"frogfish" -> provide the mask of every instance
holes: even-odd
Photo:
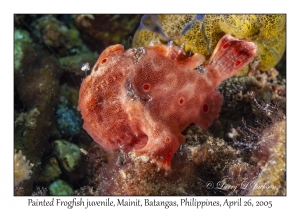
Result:
[[[105,149],[112,151],[121,151],[132,154],[137,157],[142,157],[155,163],[158,167],[166,170],[170,170],[172,157],[181,144],[185,143],[185,137],[180,133],[191,124],[196,124],[205,129],[209,127],[218,115],[222,106],[223,98],[220,92],[216,90],[222,81],[232,76],[252,61],[257,52],[257,46],[252,42],[237,39],[229,35],[225,35],[220,40],[210,58],[206,62],[204,56],[196,53],[189,57],[181,48],[173,45],[165,45],[161,44],[125,50],[123,46],[119,44],[108,47],[102,52],[92,70],[91,74],[84,79],[80,87],[78,107],[84,121],[83,127],[93,139]]]

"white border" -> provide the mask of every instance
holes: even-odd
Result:
[[[299,6],[291,1],[260,0],[244,1],[226,1],[222,0],[208,1],[191,1],[171,2],[154,0],[148,1],[83,1],[78,3],[74,1],[31,1],[33,0],[21,1],[2,1],[0,6],[1,10],[1,46],[1,56],[2,76],[0,85],[1,95],[1,103],[0,116],[2,117],[1,126],[1,151],[0,155],[1,165],[0,191],[1,195],[0,203],[1,209],[15,209],[16,206],[25,209],[33,208],[27,206],[28,199],[32,197],[13,197],[13,166],[12,162],[13,150],[13,45],[13,13],[26,13],[30,14],[39,13],[127,13],[223,13],[287,13],[287,96],[288,100],[287,109],[287,197],[243,197],[243,199],[262,200],[267,200],[271,199],[273,203],[272,209],[282,209],[288,207],[295,209],[299,208],[298,200],[299,186],[298,178],[300,173],[298,160],[299,158],[299,142],[297,130],[299,130],[300,106],[299,105],[300,88],[295,85],[299,83],[300,76],[299,60],[299,36],[300,32],[299,11]],[[207,199],[224,201],[227,197],[207,197]],[[156,199],[169,199],[180,200],[181,197],[159,197]],[[68,209],[65,207],[57,207],[54,209]],[[206,197],[197,197],[205,201]],[[232,201],[239,197],[230,197]],[[99,200],[99,198],[94,198],[88,197],[93,200]],[[96,209],[106,209],[101,206]]]

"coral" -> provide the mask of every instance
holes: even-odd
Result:
[[[257,45],[259,50],[258,51],[258,55],[257,55],[261,60],[259,67],[260,70],[264,71],[268,70],[273,67],[279,62],[283,55],[285,51],[286,47],[286,34],[285,30],[283,30],[279,32],[274,36],[269,39],[265,40],[259,40],[255,42]]]
[[[29,109],[34,108],[38,108],[39,110],[44,112],[45,107],[42,105],[49,103],[48,107],[51,105],[52,110],[52,105],[56,102],[55,98],[55,94],[58,89],[58,80],[62,72],[58,64],[58,62],[54,57],[49,55],[46,51],[35,45],[27,45],[23,50],[24,54],[20,68],[16,69],[15,68],[16,86],[19,95],[25,106]],[[45,100],[40,100],[42,98]],[[38,54],[35,52],[39,52]]]
[[[192,195],[237,195],[246,194],[245,189],[242,188],[241,183],[250,181],[256,179],[260,169],[243,161],[239,156],[238,150],[227,144],[224,140],[211,137],[208,132],[197,126],[190,126],[184,133],[187,140],[174,155],[172,163],[171,170],[167,171],[158,169],[151,159],[121,152],[112,152],[103,150],[99,145],[93,144],[87,153],[88,159],[88,170],[90,179],[93,180],[89,185],[75,191],[75,195],[169,195],[179,195],[183,196]],[[214,184],[210,188],[209,184]],[[235,189],[231,186],[237,186]]]
[[[28,32],[29,31],[17,29],[14,30],[14,68],[19,70],[24,53],[23,48],[24,50],[24,46],[26,46],[26,43],[31,43],[32,41],[32,40]]]
[[[246,155],[245,151],[250,151],[248,158],[243,157],[250,164],[256,167],[257,175],[252,177],[245,183],[243,195],[285,195],[286,190],[285,187],[285,170],[286,154],[285,150],[286,138],[286,127],[285,114],[278,104],[258,102],[252,90],[248,95],[253,102],[253,112],[254,116],[252,117],[256,122],[255,126],[250,125],[243,120],[243,126],[236,129],[232,128],[231,133],[227,134],[231,138],[239,153]]]
[[[178,44],[180,43],[184,43],[186,51],[187,50],[195,53],[197,52],[205,55],[209,57],[213,51],[216,45],[219,40],[224,34],[224,32],[222,32],[218,26],[218,23],[220,19],[219,15],[206,15],[203,23],[199,22],[199,21],[194,23],[189,31],[186,32],[186,33],[179,42]]]
[[[169,169],[171,158],[178,148],[185,140],[181,133],[189,124],[195,123],[207,129],[218,114],[223,100],[219,92],[214,90],[220,83],[242,69],[248,63],[252,60],[256,52],[256,47],[252,42],[241,41],[226,34],[220,41],[208,62],[202,65],[204,59],[202,55],[196,54],[186,59],[179,48],[173,46],[157,45],[143,48],[124,50],[122,45],[115,45],[108,48],[101,54],[90,76],[86,77],[81,86],[80,91],[78,106],[84,120],[84,128],[91,135],[93,139],[106,149],[111,150],[123,150],[127,152],[133,151],[135,154],[148,156],[156,162],[162,168]]]
[[[51,125],[55,123],[54,110],[57,102],[59,87],[59,81],[62,71],[58,63],[57,59],[43,48],[33,43],[24,43],[21,50],[23,55],[20,61],[20,65],[15,66],[14,77],[15,75],[15,90],[18,97],[18,104],[14,107],[20,107],[21,109],[15,111],[15,131],[14,129],[15,148],[22,151],[31,162],[35,165],[39,165],[44,151],[50,146],[48,141],[51,131]],[[31,195],[33,183],[39,170],[39,167],[33,167],[32,179],[22,183],[25,195]]]
[[[123,45],[129,45],[130,41],[128,38],[133,35],[134,31],[138,25],[139,20],[142,15],[120,15],[114,14],[116,15],[102,14],[97,14],[93,15],[75,15],[74,19],[77,27],[82,31],[82,37],[93,50],[101,51],[104,48],[113,44],[119,43]]]
[[[190,51],[208,56],[210,56],[213,50],[216,45],[212,46],[208,51],[205,38],[199,33],[202,29],[201,30],[202,23],[201,19],[197,19],[197,15],[144,15],[141,20],[141,23],[134,36],[132,45],[133,47],[144,46],[150,45],[151,43],[155,44],[172,40],[177,44],[180,45],[184,43],[184,47],[185,51]],[[187,25],[191,25],[188,30],[184,30]],[[218,40],[215,40],[215,45],[220,38],[223,34],[219,35]],[[156,30],[161,27],[160,31]],[[207,19],[211,16],[205,18]],[[152,27],[148,27],[152,25]]]
[[[251,40],[255,41],[256,40],[266,40],[276,36],[285,29],[286,21],[286,16],[281,14],[264,14],[260,15],[248,14],[246,15],[221,15],[220,22],[219,24],[222,31],[230,34],[234,34],[237,38]]]
[[[53,196],[64,196],[73,194],[73,188],[67,182],[60,179],[58,179],[49,186],[49,194]]]
[[[34,165],[28,160],[25,159],[27,158],[23,155],[21,150],[18,152],[17,153],[15,149],[14,160],[14,185],[16,186],[20,184],[20,182],[21,182],[26,179],[29,179],[30,175],[32,172],[31,170]]]
[[[43,16],[31,24],[35,33],[41,42],[45,44],[50,49],[54,50],[58,55],[62,56],[73,53],[81,49],[82,42],[79,35],[79,31],[74,27],[69,27],[64,23],[60,21],[54,16],[49,15],[47,16]]]
[[[212,54],[214,48],[221,37],[226,33],[234,36],[237,38],[255,42],[258,47],[258,57],[260,60],[259,69],[265,71],[276,65],[281,58],[285,50],[286,16],[279,14],[263,14],[256,15],[252,14],[242,15],[193,15],[186,14],[182,15],[145,15],[146,17],[142,17],[140,25],[133,38],[133,46],[146,46],[152,43],[156,43],[165,42],[171,40],[178,45],[184,45],[184,50],[202,54],[208,57]],[[161,30],[156,29],[161,28]]]
[[[224,102],[220,114],[220,116],[210,129],[214,136],[230,141],[226,135],[232,126],[235,127],[240,126],[242,117],[250,126],[255,126],[255,122],[265,117],[255,110],[257,105],[249,96],[249,92],[253,92],[257,100],[258,101],[266,103],[276,103],[281,110],[286,110],[286,98],[285,94],[286,90],[286,83],[285,79],[281,77],[276,69],[272,68],[268,72],[264,72],[256,70],[251,70],[247,76],[230,78],[222,83],[218,88],[218,89],[224,97]]]
[[[48,192],[47,188],[37,186],[35,190],[32,194],[32,196],[47,196],[47,192]]]
[[[175,170],[167,171],[158,169],[155,163],[153,163],[148,159],[138,157],[129,155],[129,156],[122,152],[109,152],[105,151],[98,145],[94,145],[88,150],[89,166],[88,172],[89,170],[90,177],[93,181],[90,186],[86,186],[80,189],[75,192],[76,195],[187,195],[193,192],[192,191],[190,186],[197,181],[197,179],[192,172],[193,166],[188,159],[181,156],[175,156],[176,161],[172,162],[172,166]],[[197,189],[196,185],[193,189]]]
[[[73,109],[68,108],[66,101],[59,104],[58,105],[56,110],[57,120],[58,127],[62,133],[62,134],[67,135],[75,135],[79,133],[80,131],[81,122],[80,118],[77,114]]]
[[[258,158],[258,163],[262,165],[261,173],[259,175],[253,182],[252,188],[248,193],[248,195],[286,195],[286,132],[286,120],[277,122],[272,125],[268,128],[264,130],[263,134],[259,142],[259,151],[254,151],[254,155],[257,160]]]
[[[239,101],[243,99],[243,94],[244,94],[249,90],[253,89],[255,87],[262,87],[262,85],[254,78],[256,77],[248,77],[244,76],[246,77],[230,78],[222,83],[218,88],[224,97],[224,108],[233,109],[235,109],[238,102]]]
[[[61,103],[67,105],[68,105],[68,107],[73,109],[77,111],[75,112],[79,112],[77,110],[78,100],[79,94],[78,89],[65,83],[60,85],[60,94],[59,98]]]
[[[79,69],[82,65],[82,64],[87,62],[92,66],[94,65],[96,60],[97,60],[98,54],[94,52],[84,52],[79,55],[75,55],[63,57],[59,58],[59,60],[60,64],[65,71],[71,73],[73,73],[82,77],[86,76],[84,75],[86,74],[82,71],[79,71]]]

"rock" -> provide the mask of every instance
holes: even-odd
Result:
[[[47,161],[40,174],[38,178],[38,181],[41,182],[49,182],[54,180],[59,177],[61,173],[62,173],[57,160],[54,156]]]
[[[55,153],[59,161],[62,165],[65,170],[69,172],[73,172],[78,166],[81,160],[81,153],[80,149],[77,145],[64,140],[57,140],[53,142],[54,149],[54,153]]]
[[[73,194],[73,189],[70,184],[64,181],[59,179],[52,183],[49,187],[49,191],[50,195],[55,196],[65,196]]]

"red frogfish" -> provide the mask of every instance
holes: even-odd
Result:
[[[125,50],[123,46],[119,44],[106,48],[99,57],[90,75],[83,80],[80,89],[78,107],[84,121],[83,127],[94,140],[107,150],[119,150],[139,156],[145,157],[156,163],[158,167],[166,170],[170,169],[172,156],[185,141],[185,137],[181,133],[186,127],[193,123],[205,128],[209,127],[218,115],[222,105],[223,97],[216,89],[222,81],[230,77],[239,71],[253,59],[256,54],[257,48],[254,43],[236,39],[228,34],[221,38],[209,60],[205,62],[205,57],[197,53],[189,57],[178,47],[170,45],[169,46],[160,44],[156,45]]]

